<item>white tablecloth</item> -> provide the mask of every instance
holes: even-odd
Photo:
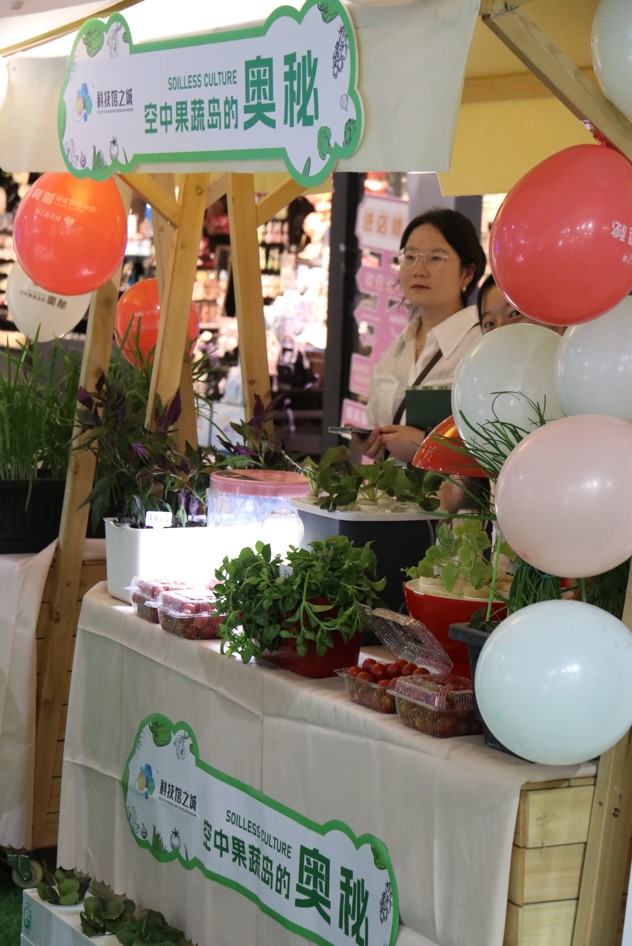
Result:
[[[502,946],[511,850],[520,790],[524,782],[573,777],[594,771],[594,766],[553,767],[533,765],[484,747],[481,736],[442,740],[425,736],[403,726],[395,716],[384,716],[350,702],[341,679],[309,680],[276,668],[264,667],[219,655],[217,642],[188,642],[134,616],[130,607],[110,598],[103,583],[87,593],[82,607],[74,661],[64,757],[58,858],[63,865],[80,867],[146,906],[160,909],[195,941],[206,946],[285,946],[304,942],[236,892],[208,880],[199,870],[185,871],[177,862],[159,863],[135,843],[126,818],[120,781],[141,720],[155,712],[190,723],[197,737],[201,759],[319,823],[345,821],[358,836],[369,831],[388,846],[398,885],[402,928],[397,943],[406,946]]]
[[[36,627],[44,586],[57,543],[57,539],[38,554],[0,554],[0,845],[4,847],[27,848],[31,844],[36,720]]]

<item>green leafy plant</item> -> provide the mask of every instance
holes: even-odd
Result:
[[[301,472],[309,479],[311,491],[319,507],[329,511],[367,501],[377,504],[387,499],[394,503],[410,503],[421,507],[424,511],[433,512],[439,507],[439,500],[436,493],[442,479],[439,474],[403,466],[391,458],[370,464],[354,464],[349,450],[346,446],[329,447],[318,464],[309,457],[301,465]]]
[[[80,368],[80,363],[75,356],[57,345],[52,346],[45,357],[35,338],[34,344],[25,344],[16,349],[7,347],[2,353],[3,370],[0,374],[0,479],[25,479],[31,484],[38,477],[65,478],[70,452]]]
[[[132,927],[135,904],[132,900],[113,897],[111,898],[103,895],[85,897],[83,909],[80,915],[80,922],[83,933],[89,937],[110,933],[119,934],[122,930]]]
[[[235,559],[225,558],[215,574],[218,581],[214,588],[217,610],[224,616],[220,630],[222,653],[239,654],[244,662],[280,648],[284,640],[294,637],[298,655],[305,656],[308,641],[314,641],[319,657],[333,646],[334,635],[341,635],[347,642],[363,628],[365,608],[380,605],[379,592],[384,588],[385,580],[376,578],[376,557],[369,543],[357,548],[347,536],[339,535],[311,543],[308,548],[289,548],[286,563],[279,554],[273,557],[269,545],[258,541],[254,549],[245,547]]]
[[[221,429],[215,425],[217,432],[217,439],[223,451],[213,457],[214,468],[255,468],[285,470],[294,470],[297,466],[296,461],[277,442],[274,431],[274,422],[278,415],[278,398],[265,405],[259,395],[255,395],[253,411],[251,417],[240,422],[232,422],[230,426],[242,439],[242,443],[236,443],[225,435]]]
[[[149,366],[145,363],[138,367],[130,366],[120,355],[113,359],[108,371],[100,376],[92,392],[80,386],[77,397],[80,404],[76,417],[80,430],[74,450],[90,450],[96,457],[94,484],[85,501],[91,504],[91,517],[94,526],[106,515],[142,527],[149,510],[171,511],[174,525],[184,526],[205,507],[211,464],[204,451],[187,443],[183,452],[176,449],[174,435],[181,410],[180,394],[165,408],[157,404],[151,428],[146,426],[145,418],[150,382]]]
[[[436,542],[426,552],[423,558],[414,566],[406,570],[406,575],[410,578],[430,579],[449,593],[456,592],[474,594],[489,586],[494,573],[493,563],[486,554],[491,549],[491,542],[482,521],[476,518],[456,520],[451,526],[445,523],[437,527]],[[501,553],[510,557],[514,554],[506,543],[502,543]]]
[[[125,946],[143,946],[147,944],[153,946],[169,946],[181,943],[185,940],[184,932],[168,924],[163,914],[147,908],[140,917],[123,926],[117,932],[117,939]]]
[[[67,906],[80,903],[83,899],[90,883],[90,877],[72,869],[66,870],[58,867],[53,873],[43,861],[43,880],[37,884],[37,892],[41,899],[52,904],[63,906]]]

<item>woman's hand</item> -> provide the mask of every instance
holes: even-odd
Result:
[[[354,450],[374,461],[382,458],[384,454],[384,448],[380,431],[382,428],[373,428],[368,436],[363,436],[356,433],[352,433],[352,446]]]
[[[424,431],[414,427],[399,425],[386,425],[378,429],[380,436],[381,445],[394,457],[401,462],[410,462],[426,435]]]

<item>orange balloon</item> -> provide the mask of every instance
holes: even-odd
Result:
[[[483,470],[476,460],[466,448],[459,433],[452,414],[433,429],[427,436],[417,450],[411,464],[419,468],[451,475],[455,475],[487,478],[490,474]]]
[[[79,179],[68,173],[51,173],[40,175],[21,201],[15,216],[13,233],[16,256],[23,270],[35,284],[50,292],[67,296],[92,292],[107,282],[122,263],[127,245],[127,215],[114,180],[96,182],[86,178]]]
[[[114,331],[116,340],[125,358],[132,364],[136,364],[139,360],[151,362],[157,341],[160,316],[160,303],[158,285],[156,278],[148,278],[139,281],[128,288],[118,301],[115,317]],[[193,346],[199,334],[199,313],[196,305],[192,301],[189,312],[187,335]]]

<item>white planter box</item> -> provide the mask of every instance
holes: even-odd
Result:
[[[222,556],[219,549],[213,547],[213,529],[206,527],[151,529],[136,529],[117,524],[113,519],[105,519],[106,541],[106,562],[108,593],[113,596],[131,604],[129,587],[134,576],[159,579],[167,578],[186,582],[193,585],[201,585],[211,580]]]
[[[81,906],[72,909],[55,907],[41,900],[35,890],[25,890],[23,896],[21,946],[112,946],[118,942],[114,936],[98,936],[91,938],[84,935],[80,926],[80,918]]]

